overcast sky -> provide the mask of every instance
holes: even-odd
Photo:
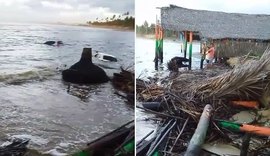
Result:
[[[270,16],[270,0],[136,0],[135,8],[136,16],[136,23],[137,25],[141,25],[143,24],[145,20],[149,23],[155,23],[156,15],[160,15],[159,9],[156,9],[156,7],[169,6],[169,4],[173,4],[179,6],[192,9],[208,10],[217,11],[229,12],[238,13],[261,14],[269,14]]]
[[[90,20],[96,19],[96,17],[102,18],[110,16],[122,14],[128,11],[134,16],[134,4],[135,6],[134,0],[0,0],[0,22],[40,22],[45,23],[49,22],[52,23],[56,22],[73,23],[84,23]]]

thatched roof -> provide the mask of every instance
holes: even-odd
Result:
[[[178,31],[190,31],[199,32],[199,35],[202,37],[214,39],[228,38],[241,39],[249,39],[270,40],[270,15],[263,15],[232,13],[219,12],[215,11],[196,10],[188,9],[172,5],[169,7],[161,7],[161,23],[162,27],[169,30]]]

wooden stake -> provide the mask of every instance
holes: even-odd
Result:
[[[193,36],[193,32],[190,32],[189,36],[190,34],[189,39],[189,43],[190,41],[189,48],[189,70],[191,70],[192,58],[192,46]]]
[[[204,142],[206,135],[209,124],[213,109],[211,105],[207,104],[204,108],[203,112],[201,116],[198,124],[194,134],[193,135],[188,146],[187,150],[185,154],[185,156],[196,156],[200,155],[201,147]]]
[[[188,32],[184,31],[184,58],[186,58],[187,48],[187,33]]]
[[[163,63],[163,30],[161,26],[160,27],[160,33],[159,31],[160,35],[160,44],[159,51],[160,49],[159,54],[160,54],[159,58],[161,63]]]
[[[243,138],[242,140],[242,144],[241,149],[240,156],[247,156],[249,147],[250,142],[249,144],[251,138],[251,134],[250,133],[246,133]]]
[[[201,41],[200,43],[200,52],[201,56],[200,69],[203,69],[204,55],[204,46],[203,48],[204,45]]]
[[[155,56],[154,60],[155,64],[155,70],[158,70],[158,29],[157,16],[156,18],[155,33],[156,40],[155,43]]]

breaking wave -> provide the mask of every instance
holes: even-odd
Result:
[[[9,84],[18,84],[25,83],[31,81],[41,81],[46,79],[57,74],[57,70],[55,70],[48,68],[44,68],[40,69],[35,69],[28,71],[23,72],[14,74],[0,74],[0,82],[6,83]]]

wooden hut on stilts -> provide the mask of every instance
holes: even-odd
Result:
[[[266,49],[270,42],[270,15],[264,15],[233,13],[229,13],[213,11],[200,10],[196,10],[180,7],[173,5],[168,6],[170,7],[161,7],[161,18],[160,22],[157,22],[156,28],[156,57],[159,56],[163,59],[163,42],[164,30],[169,30],[177,32],[182,35],[183,39],[183,50],[185,58],[189,59],[189,70],[191,69],[192,63],[192,44],[194,36],[199,36],[201,46],[204,40],[213,43],[214,43],[216,51],[215,56],[216,60],[220,58],[240,56],[250,53],[250,52],[259,55]],[[201,64],[200,67],[203,68],[203,64],[204,58],[202,54]],[[162,35],[162,39],[157,37],[160,32]],[[161,46],[157,43],[162,43]],[[201,50],[202,53],[202,47]]]

